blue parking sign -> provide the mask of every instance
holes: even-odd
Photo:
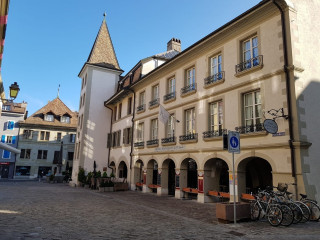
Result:
[[[232,152],[236,153],[240,153],[240,139],[239,132],[231,131],[228,134],[228,152],[232,153]]]

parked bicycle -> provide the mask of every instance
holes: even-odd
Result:
[[[320,217],[320,209],[319,205],[318,205],[316,200],[308,199],[306,194],[300,194],[301,198],[300,197],[300,201],[304,203],[309,207],[310,211],[310,221],[319,221]]]
[[[272,198],[267,199],[266,195],[268,194],[265,190],[261,191],[260,189],[257,195],[255,195],[255,200],[252,202],[251,207],[251,219],[254,220],[258,220],[264,218],[266,218],[270,224],[270,225],[275,226],[279,226],[281,223],[283,219],[283,214],[281,209],[279,205],[272,202]]]

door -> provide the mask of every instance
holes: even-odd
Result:
[[[9,172],[9,165],[3,165],[1,171],[1,178],[8,178]]]
[[[172,160],[169,162],[168,177],[168,195],[173,195],[174,197],[175,193],[175,165],[173,161]]]

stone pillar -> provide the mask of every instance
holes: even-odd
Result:
[[[180,169],[178,169],[176,168],[175,184],[176,188],[175,193],[175,198],[178,198],[179,199],[183,197],[183,194],[182,189],[180,183]]]
[[[142,192],[145,192],[143,193],[148,192],[149,192],[149,188],[147,186],[147,169],[143,169],[143,185]]]
[[[232,170],[230,171],[229,172],[229,186],[230,198],[230,202],[233,202],[234,200],[235,197],[236,201],[239,201],[240,200],[238,190],[238,184],[237,175],[237,171],[235,171],[235,195],[233,192],[233,174]]]
[[[160,168],[158,168],[157,184],[159,187],[157,189],[157,195],[162,195],[162,169]]]
[[[201,203],[204,203],[205,202],[204,195],[205,197],[204,190],[204,171],[198,169],[198,192],[197,201]]]

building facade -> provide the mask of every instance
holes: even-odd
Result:
[[[27,109],[27,103],[20,103],[6,102],[2,107],[0,122],[1,130],[0,128],[1,142],[6,144],[11,147],[17,148],[18,144],[19,134],[19,122],[25,120],[27,116],[26,107]],[[16,160],[17,155],[13,152],[1,148],[0,153],[0,174],[1,178],[13,178]]]
[[[194,197],[200,202],[208,202],[212,200],[207,194],[211,191],[218,191],[230,194],[230,199],[240,199],[241,193],[250,193],[270,185],[275,185],[280,182],[295,183],[288,189],[298,197],[298,193],[306,193],[312,198],[320,199],[319,172],[320,166],[317,160],[320,148],[315,119],[319,113],[318,98],[319,75],[317,67],[318,59],[315,54],[319,48],[317,41],[311,41],[313,32],[319,30],[320,24],[316,21],[320,3],[314,0],[307,4],[294,0],[263,0],[255,6],[202,39],[167,61],[144,74],[140,74],[136,81],[124,79],[135,79],[133,67],[132,75],[119,79],[115,93],[105,102],[105,106],[113,110],[107,116],[107,121],[113,120],[109,131],[108,158],[104,158],[104,163],[118,170],[117,174],[123,176],[123,169],[128,169],[127,177],[132,189],[141,188],[143,192],[155,192],[159,194],[169,194],[181,199],[186,195]],[[233,166],[232,155],[223,149],[223,135],[230,130],[240,132],[241,148],[240,153],[235,155],[235,175],[232,174]],[[278,130],[273,133],[266,131],[264,123],[268,118]],[[133,100],[133,113],[122,115],[128,107]],[[130,120],[132,122],[131,147],[128,143]],[[161,123],[159,113],[169,116]],[[235,192],[233,192],[233,179],[236,180]]]
[[[67,170],[72,171],[74,150],[76,136],[76,132],[78,113],[72,111],[57,97],[25,120],[19,123],[20,127],[19,132],[19,138],[18,147],[22,152],[16,157],[15,178],[36,178],[40,175],[43,176],[49,174],[61,175],[63,171]]]

